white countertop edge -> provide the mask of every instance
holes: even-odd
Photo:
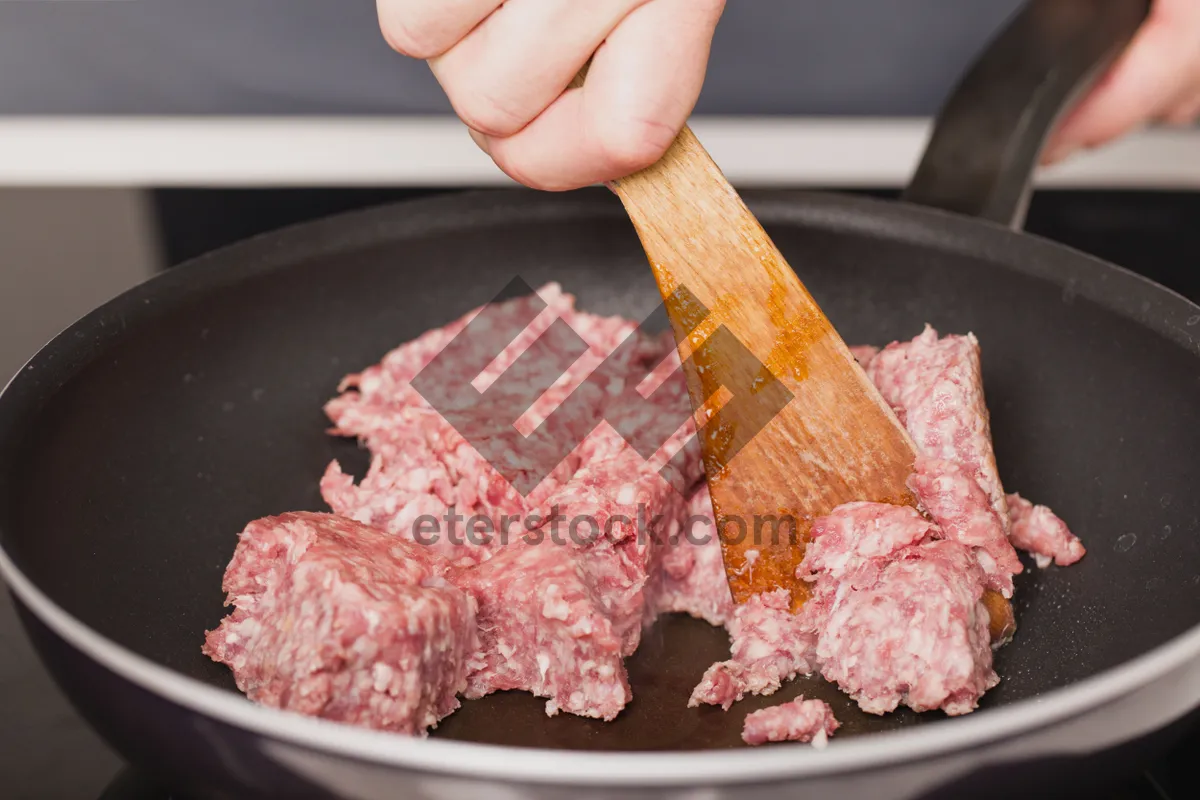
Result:
[[[0,117],[0,186],[207,186],[485,186],[509,184],[509,180],[474,146],[456,119],[445,117],[273,117]],[[740,186],[898,187],[904,185],[915,166],[929,134],[928,119],[762,118],[697,117],[691,125],[733,182]],[[1200,130],[1161,129],[1143,132],[1044,172],[1037,179],[1040,186],[1169,189],[1200,189]]]

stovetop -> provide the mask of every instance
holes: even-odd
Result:
[[[0,795],[19,798],[103,798],[107,800],[147,800],[173,797],[172,791],[125,764],[89,730],[58,692],[24,639],[6,593],[0,593],[0,692],[5,724],[0,727]],[[1031,206],[1027,229],[1135,270],[1200,302],[1200,193],[1075,191],[1038,193]],[[354,190],[163,191],[154,194],[160,242],[171,264],[252,234],[331,213],[431,193],[427,191]],[[1193,731],[1165,758],[1151,765],[1131,764],[1127,779],[1114,785],[1098,800],[1169,800],[1200,796],[1200,725],[1193,725]]]

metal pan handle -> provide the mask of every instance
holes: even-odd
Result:
[[[906,201],[965,214],[1021,229],[1024,223],[1033,176],[1044,142],[1062,113],[1120,53],[1149,14],[1150,0],[1030,0],[992,41],[966,73],[940,111],[924,155],[903,197]]]

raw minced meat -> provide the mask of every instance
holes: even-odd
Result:
[[[974,336],[940,336],[930,327],[912,341],[851,351],[906,426],[922,455],[910,483],[923,511],[868,503],[847,504],[816,523],[800,574],[812,584],[812,599],[792,615],[787,591],[764,593],[735,608],[727,583],[682,371],[669,334],[646,335],[630,320],[584,313],[553,283],[533,295],[490,305],[392,350],[377,364],[347,378],[326,408],[335,435],[357,438],[372,456],[368,473],[357,481],[333,462],[321,480],[322,495],[335,514],[294,514],[252,522],[242,534],[224,584],[235,611],[208,637],[204,652],[231,667],[239,687],[258,702],[352,723],[421,735],[467,698],[515,688],[547,699],[547,710],[611,720],[631,700],[623,659],[636,650],[643,627],[663,613],[682,612],[729,629],[731,658],[711,667],[690,701],[728,707],[747,693],[770,694],[795,675],[818,671],[848,692],[868,711],[883,712],[902,704],[963,714],[993,683],[987,619],[1011,622],[1012,576],[1021,571],[1012,544],[1064,565],[1080,558],[1084,549],[1052,512],[1003,492],[995,464]],[[747,717],[746,741],[824,740],[838,724],[819,701],[798,700]]]
[[[731,635],[731,660],[711,666],[690,698],[689,705],[694,707],[703,704],[719,705],[726,709],[749,692],[755,694],[772,694],[786,681],[798,675],[807,675],[813,671],[813,657],[817,639],[806,613],[792,614],[791,609],[791,595],[786,589],[753,595],[747,602],[736,607],[728,627]]]
[[[648,613],[647,589],[666,540],[677,534],[687,503],[660,474],[646,469],[644,459],[609,428],[598,429],[592,438],[601,441],[596,450],[603,456],[582,466],[568,483],[546,500],[555,516],[539,530],[550,546],[568,546],[598,588],[598,595],[630,654],[635,649]]]
[[[1012,517],[1012,540],[1014,545],[1031,553],[1040,569],[1048,567],[1052,562],[1059,566],[1068,566],[1080,560],[1087,553],[1082,543],[1070,530],[1065,523],[1047,507],[1034,504],[1015,493],[1008,495],[1008,502]]]
[[[802,577],[814,579],[817,574],[823,573],[837,579],[866,567],[880,559],[888,559],[903,548],[928,539],[934,531],[934,526],[913,508],[868,502],[857,502],[842,505],[826,516],[815,520],[802,566]]]
[[[690,437],[687,392],[669,338],[639,336],[630,321],[575,312],[570,298],[551,286],[541,292],[554,312],[585,339],[589,352],[576,359],[568,336],[558,336],[561,353],[544,345],[554,315],[534,315],[531,300],[523,297],[468,317],[390,352],[381,364],[345,380],[345,393],[326,406],[337,435],[358,436],[372,454],[371,469],[359,483],[333,462],[320,484],[327,503],[366,538],[390,540],[421,555],[452,583],[443,588],[471,602],[475,636],[454,691],[472,699],[497,690],[520,689],[547,698],[547,710],[610,719],[630,700],[623,659],[636,649],[643,626],[667,608],[719,621],[732,605],[720,566],[720,543],[695,548],[679,535],[690,504],[680,492],[702,483],[700,458],[681,445]],[[467,440],[497,407],[454,409],[455,392],[415,391],[411,381],[447,346],[461,362],[481,366],[494,383],[507,366],[504,380],[519,388],[487,399],[510,411],[530,403],[536,423],[554,424],[583,442],[532,491],[524,496]],[[517,343],[498,354],[470,352],[450,336],[481,317],[490,326],[479,350],[516,336]],[[634,445],[666,440],[668,464],[651,466]],[[307,584],[288,583],[286,602],[311,607],[317,591]],[[640,382],[661,364],[667,376],[649,397],[634,396]],[[266,668],[238,661],[230,664],[245,687]],[[513,438],[513,458],[530,458],[511,429],[488,432]],[[280,643],[263,640],[264,656],[297,660],[292,652],[271,653]],[[459,515],[457,537],[441,522],[451,509]],[[606,354],[603,380],[584,380]],[[482,538],[468,535],[471,518],[484,523]],[[518,387],[539,381],[550,388],[540,395]],[[435,723],[437,714],[413,720],[414,731]],[[663,557],[671,561],[669,577],[657,565]],[[569,398],[573,411],[564,415],[559,404]],[[327,709],[311,707],[308,712],[328,717]],[[616,418],[616,429],[600,419]]]
[[[675,612],[683,612],[717,626],[726,626],[734,613],[734,603],[724,569],[720,542],[716,533],[710,494],[707,485],[702,483],[688,500],[686,517],[676,534],[669,535],[659,557],[658,568],[651,576],[650,591],[653,615]]]
[[[290,513],[253,522],[241,533],[235,555],[225,574],[224,587],[235,611],[206,636],[205,653],[231,667],[239,688],[258,703],[306,714],[401,733],[421,734],[459,706],[457,695],[465,691],[469,657],[476,649],[475,600],[440,577],[447,565],[425,549],[332,514]]]
[[[373,455],[369,474],[358,485],[333,462],[322,482],[323,497],[335,512],[410,538],[417,518],[453,507],[466,518],[489,517],[492,530],[500,531],[505,516],[527,518],[579,468],[582,458],[577,451],[560,460],[559,441],[585,441],[608,406],[627,394],[624,381],[585,381],[604,357],[619,351],[614,364],[605,363],[606,370],[638,379],[654,368],[670,350],[668,339],[637,334],[634,323],[617,317],[600,317],[574,310],[573,299],[552,284],[539,291],[545,310],[530,296],[486,307],[391,351],[381,363],[343,381],[343,393],[325,406],[335,434],[360,438]],[[498,537],[480,546],[444,530],[436,546],[462,566],[486,560],[500,544]],[[527,436],[512,423],[524,417],[532,428],[544,421],[551,435]],[[486,327],[456,339],[468,322]],[[679,399],[666,392],[660,402],[678,405]],[[421,375],[420,392],[413,383]],[[587,349],[576,346],[581,336]],[[475,387],[486,384],[482,396]]]
[[[986,494],[997,515],[1007,526],[1008,516],[1003,489],[996,466],[990,430],[990,419],[984,398],[979,343],[973,335],[939,337],[935,329],[927,325],[922,334],[909,342],[890,344],[870,359],[867,372],[887,402],[894,408],[915,442],[919,453],[928,457],[959,463],[968,470]]]
[[[836,683],[870,713],[886,713],[902,702],[917,710],[941,708],[952,714],[969,712],[983,693],[995,684],[988,627],[990,616],[983,599],[988,579],[973,550],[963,543],[942,539],[943,532],[912,508],[874,503],[847,503],[816,522],[798,575],[812,584],[812,596],[797,614],[790,614],[787,592],[761,593],[736,609],[730,628],[733,638],[730,660],[713,665],[693,692],[691,705],[706,703],[727,708],[747,693],[770,694],[787,678],[819,669],[825,678]]]
[[[1013,593],[1013,576],[1022,572],[1023,567],[1005,531],[1005,524],[978,483],[961,463],[921,457],[916,462],[909,484],[916,494],[921,505],[939,526],[944,536],[971,548],[988,578],[988,586],[1009,599]]]
[[[821,586],[821,579],[809,605],[818,631],[816,654],[823,676],[854,698],[865,712],[879,714],[894,710],[901,702],[916,711],[943,709],[949,714],[961,714],[975,709],[978,699],[999,680],[992,668],[988,612],[982,601],[986,578],[971,550],[955,541],[939,540],[906,546],[890,558],[865,563],[840,579],[828,578],[828,588]]]
[[[560,546],[537,546],[523,542],[511,545],[480,566],[456,571],[451,579],[478,601],[479,647],[472,655],[465,696],[474,699],[500,690],[522,690],[547,699],[547,714],[554,714],[561,710],[580,715],[612,720],[631,698],[623,661],[622,642],[598,595],[572,551]]]
[[[818,749],[826,747],[828,739],[840,726],[828,704],[818,699],[806,699],[801,696],[792,701],[750,713],[745,718],[742,737],[747,744],[756,745],[772,742],[790,741],[809,742]]]
[[[871,503],[848,503],[815,522],[798,576],[811,582],[813,596],[784,629],[805,630],[803,661],[854,697],[865,711],[883,714],[902,702],[919,710],[942,707],[950,714],[972,710],[980,696],[995,683],[989,627],[995,606],[998,637],[1011,636],[1009,603],[984,598],[988,588],[1006,598],[1013,594],[1012,576],[1023,568],[1008,538],[1008,511],[994,461],[977,341],[971,336],[941,338],[929,327],[915,340],[882,348],[858,347],[851,350],[913,437],[919,455],[910,484],[929,520],[914,509]],[[693,693],[692,702],[709,702],[727,707],[752,686],[776,686],[771,670],[735,654],[731,661],[714,666]],[[734,621],[756,625],[763,610],[749,602],[735,612]]]

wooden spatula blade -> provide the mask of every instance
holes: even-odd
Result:
[[[700,440],[731,589],[738,603],[759,592],[783,587],[791,590],[797,608],[807,597],[805,586],[795,576],[811,521],[845,502],[860,500],[906,504],[915,503],[906,485],[916,456],[912,441],[781,253],[690,131],[685,129],[659,164],[611,185],[626,207],[648,255],[678,341],[694,408],[725,399],[703,429]]]

